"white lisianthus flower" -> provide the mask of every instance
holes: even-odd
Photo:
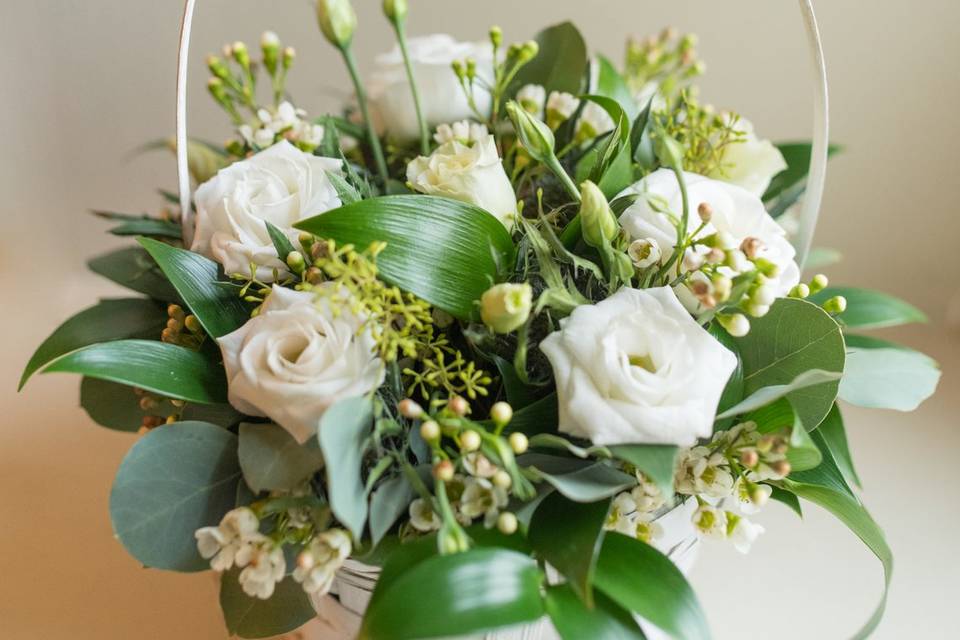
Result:
[[[512,184],[503,167],[493,136],[488,134],[486,138],[471,145],[464,144],[455,139],[441,145],[429,157],[421,156],[408,163],[407,178],[417,192],[447,197],[474,204],[494,215],[509,229],[517,212],[517,200]]]
[[[196,229],[185,228],[185,238],[192,238],[190,249],[220,263],[228,274],[249,272],[251,263],[256,264],[256,277],[262,282],[273,282],[275,272],[287,273],[286,263],[278,256],[265,224],[267,220],[286,234],[295,244],[298,234],[292,227],[297,222],[340,206],[341,202],[325,171],[340,172],[340,160],[313,156],[303,152],[284,140],[244,161],[235,163],[220,171],[215,177],[198,188],[195,195],[196,209]]]
[[[555,129],[562,123],[573,115],[579,107],[580,100],[570,93],[564,92],[554,91],[549,94],[546,104],[546,122],[551,129]]]
[[[516,99],[520,106],[536,118],[543,119],[546,96],[546,92],[544,86],[533,84],[527,84],[520,89],[516,95]]]
[[[759,197],[767,190],[773,177],[787,168],[787,164],[781,152],[771,141],[758,138],[750,121],[740,117],[733,128],[741,134],[740,140],[725,146],[720,166],[711,173],[709,177],[725,181],[742,187]]]
[[[439,530],[442,523],[440,518],[436,513],[430,503],[420,497],[411,502],[408,509],[410,518],[411,525],[420,532],[429,532]]]
[[[438,126],[433,137],[436,142],[441,145],[455,140],[465,145],[481,142],[486,140],[489,135],[489,131],[485,125],[467,120],[463,120],[450,124],[445,123]]]
[[[723,240],[725,249],[730,249],[732,267],[721,267],[731,276],[749,267],[746,257],[737,249],[745,239],[754,238],[761,244],[756,256],[770,260],[778,269],[778,275],[768,279],[775,297],[785,296],[799,281],[799,269],[795,261],[795,251],[779,224],[767,213],[759,197],[738,186],[692,173],[684,173],[689,199],[687,222],[688,233],[696,230],[702,223],[697,211],[702,203],[708,205],[712,214],[697,238],[718,234]],[[683,211],[679,183],[670,169],[659,169],[622,192],[620,196],[634,194],[640,195],[620,216],[620,223],[633,239],[652,240],[658,244],[663,264],[669,260],[677,242],[677,229],[673,221]]]
[[[335,314],[326,300],[317,301],[314,293],[293,291],[275,285],[259,314],[235,331],[218,339],[223,356],[228,382],[230,403],[240,411],[249,415],[269,417],[289,432],[300,444],[316,434],[319,421],[326,409],[341,399],[363,395],[378,387],[384,379],[384,366],[375,353],[375,342],[367,329],[362,331],[363,321],[344,308]]]
[[[244,566],[249,560],[251,550],[250,543],[259,533],[259,520],[251,509],[244,507],[229,511],[222,519],[218,526],[198,529],[195,533],[199,553],[204,559],[209,560],[213,570],[220,572],[228,570],[235,565]]]
[[[589,140],[604,134],[614,129],[615,124],[608,112],[599,105],[594,102],[588,102],[584,107],[580,118],[577,124],[576,136],[581,140]]]
[[[598,445],[634,443],[692,445],[698,438],[710,436],[718,402],[724,387],[737,362],[736,357],[693,320],[668,286],[643,290],[624,288],[599,304],[579,306],[561,324],[561,328],[542,341],[540,347],[550,361],[556,379],[559,405],[559,431],[587,439]]]
[[[351,539],[343,529],[329,529],[317,535],[300,555],[293,576],[294,580],[302,584],[304,591],[313,595],[324,595],[329,592],[337,571],[343,564],[352,551]]]
[[[286,572],[286,563],[282,547],[278,546],[264,536],[258,545],[254,547],[253,554],[246,566],[240,573],[238,579],[243,590],[248,596],[266,600],[272,597],[276,584],[284,579]]]
[[[487,118],[492,104],[490,93],[482,86],[492,84],[493,76],[492,48],[490,44],[459,42],[444,33],[408,39],[408,48],[418,88],[423,115],[429,127],[473,117]],[[379,56],[376,60],[377,67],[368,84],[369,96],[374,113],[374,117],[383,133],[396,141],[408,141],[418,137],[420,131],[415,106],[400,51],[398,46],[392,52]],[[473,113],[458,79],[451,66],[454,61],[462,61],[469,58],[475,60],[478,80],[473,87],[478,114]]]
[[[754,523],[743,517],[728,513],[727,516],[728,521],[727,526],[727,536],[733,544],[737,551],[743,554],[747,554],[750,550],[751,546],[760,535],[765,532],[765,528],[758,524]]]

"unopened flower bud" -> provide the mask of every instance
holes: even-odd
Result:
[[[822,274],[816,274],[811,281],[809,286],[811,295],[815,294],[824,289],[829,285],[829,281],[826,275]]]
[[[434,465],[433,470],[433,477],[439,481],[448,482],[454,478],[455,472],[454,464],[448,460],[441,460]]]
[[[285,47],[283,51],[282,62],[284,69],[289,69],[292,65],[293,62],[296,57],[296,51],[294,47],[289,46]]]
[[[500,426],[506,425],[512,419],[513,411],[511,405],[506,402],[501,401],[494,404],[491,408],[490,413],[490,417],[493,421],[495,425]]]
[[[491,42],[495,48],[499,47],[502,44],[503,34],[501,27],[495,25],[490,28],[489,37]]]
[[[528,41],[522,45],[518,53],[518,59],[522,64],[531,60],[539,53],[539,46],[537,42],[533,41]]]
[[[740,461],[746,468],[754,468],[759,462],[759,453],[754,449],[745,449],[740,456]]]
[[[699,270],[703,265],[705,261],[705,256],[699,253],[692,248],[687,248],[684,253],[682,263],[684,270],[691,272]]]
[[[732,280],[728,277],[720,274],[717,274],[712,278],[713,290],[715,296],[722,301],[726,301],[729,297],[731,293],[733,284]]]
[[[721,264],[725,261],[726,257],[725,252],[721,249],[715,247],[710,249],[704,257],[706,262],[713,265],[717,265]]]
[[[756,259],[760,252],[764,246],[762,241],[755,237],[747,237],[742,242],[739,249],[751,260]]]
[[[810,288],[807,284],[803,283],[799,283],[789,291],[789,297],[803,299],[808,298],[811,292]]]
[[[229,71],[221,58],[213,55],[209,55],[206,60],[209,71],[217,78],[224,80],[230,76]]]
[[[419,419],[424,413],[423,408],[415,401],[409,398],[405,398],[398,403],[398,410],[402,416],[409,419]]]
[[[506,104],[507,113],[511,120],[520,142],[532,158],[543,163],[545,160],[554,156],[555,142],[554,134],[546,124],[526,111],[516,101],[511,101]]]
[[[482,443],[481,435],[474,430],[466,430],[460,434],[460,447],[463,452],[469,453],[478,450]]]
[[[484,292],[481,298],[481,318],[483,323],[496,333],[504,334],[513,332],[527,322],[531,311],[533,291],[529,283],[503,283],[494,286]]]
[[[229,98],[227,95],[223,81],[219,78],[213,77],[208,80],[207,86],[211,95],[216,101],[222,105],[229,103]]]
[[[758,257],[753,259],[752,258],[753,263],[760,272],[763,275],[768,278],[777,278],[780,273],[780,267],[776,264],[765,258]]]
[[[823,303],[823,308],[829,313],[834,314],[838,314],[842,313],[846,310],[847,304],[846,298],[842,296],[834,296]]]
[[[770,495],[770,491],[765,490],[759,485],[754,484],[750,487],[749,494],[750,501],[758,508],[764,506],[767,502]]]
[[[785,477],[790,474],[791,468],[790,463],[786,460],[778,460],[780,461],[773,462],[770,466],[772,471],[778,475],[778,476]]]
[[[634,240],[628,247],[627,253],[636,268],[645,269],[658,263],[663,255],[657,242],[650,238]]]
[[[249,52],[245,43],[238,41],[233,43],[232,48],[232,54],[237,63],[241,65],[244,68],[248,68],[250,64]]]
[[[737,313],[729,315],[718,315],[717,319],[721,326],[733,337],[742,337],[748,334],[750,329],[750,321],[742,314]]]
[[[296,563],[298,568],[307,571],[314,567],[316,560],[313,554],[307,551],[304,551],[297,555]]]
[[[462,417],[469,413],[470,409],[468,402],[463,397],[458,395],[455,395],[450,397],[447,404],[447,408],[458,417]]]
[[[607,200],[603,193],[596,184],[588,180],[581,184],[581,205],[580,212],[581,228],[584,241],[590,246],[597,248],[609,245],[619,231],[619,224],[611,209]]]
[[[351,43],[357,23],[357,17],[349,0],[318,0],[316,8],[318,21],[321,31],[328,41],[338,48],[345,49]]]
[[[698,206],[698,214],[700,218],[703,223],[708,223],[712,220],[713,210],[710,204],[706,202],[701,202]]]
[[[755,289],[751,296],[751,301],[756,305],[760,305],[769,306],[773,304],[776,299],[777,288],[772,282],[765,282]]]
[[[270,74],[275,74],[278,66],[280,42],[278,35],[275,32],[267,31],[262,34],[260,43],[263,56],[264,65]]]
[[[383,10],[385,15],[389,21],[395,24],[401,23],[405,20],[408,13],[408,4],[406,0],[383,0]]]
[[[433,420],[427,420],[422,423],[420,427],[420,434],[424,441],[430,443],[438,441],[441,435],[441,430],[439,424]]]
[[[303,255],[298,251],[291,251],[286,258],[286,265],[296,274],[301,274],[305,271],[306,265]]]
[[[493,475],[492,480],[493,484],[499,488],[504,489],[508,489],[512,483],[512,479],[509,473],[501,469]]]
[[[497,525],[498,530],[505,535],[511,535],[517,531],[518,525],[517,517],[512,512],[503,512],[498,516]]]
[[[756,318],[764,317],[769,311],[770,307],[767,305],[752,303],[747,303],[744,307],[744,309],[749,316]]]
[[[197,334],[201,333],[204,330],[195,315],[187,315],[184,320],[184,326],[191,332]]]
[[[508,441],[513,452],[518,455],[525,453],[529,446],[528,438],[523,433],[515,432],[509,435]]]

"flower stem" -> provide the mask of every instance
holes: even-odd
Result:
[[[389,178],[383,151],[372,121],[370,117],[366,93],[360,79],[353,53],[349,46],[345,46],[340,49],[347,67],[350,76],[355,88],[358,103],[364,123],[367,129],[368,139],[381,180],[385,189]]]
[[[430,151],[428,126],[422,110],[422,106],[411,60],[409,55],[405,30],[402,22],[396,21],[394,24],[399,46],[403,59],[407,76],[410,86],[420,131],[421,153],[424,155],[428,155]]]

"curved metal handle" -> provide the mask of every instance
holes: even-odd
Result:
[[[829,132],[828,89],[825,62],[819,30],[811,0],[799,0],[800,7],[816,74],[814,86],[815,92],[813,141],[806,192],[803,199],[799,228],[795,242],[797,253],[797,262],[802,268],[810,248],[819,215],[826,175]],[[196,0],[186,0],[180,32],[176,100],[176,139],[178,178],[181,213],[188,229],[191,216],[191,189],[188,162],[186,97],[187,93],[188,57],[192,24]]]

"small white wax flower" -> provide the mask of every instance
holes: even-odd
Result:
[[[211,561],[211,568],[216,571],[225,571],[237,564],[241,566],[245,563],[247,554],[245,549],[258,534],[259,521],[253,511],[245,507],[232,510],[225,515],[218,526],[201,528],[195,532],[199,553],[203,558]]]
[[[460,513],[471,520],[484,515],[484,526],[491,527],[495,523],[500,510],[508,504],[508,497],[506,491],[493,485],[488,479],[470,477],[466,481],[464,490],[460,500]]]
[[[302,553],[305,561],[299,563],[293,574],[294,579],[299,582],[307,593],[315,595],[324,595],[329,592],[337,571],[352,551],[351,539],[343,529],[330,529],[317,535]]]
[[[254,549],[252,556],[246,566],[239,575],[239,581],[244,591],[247,595],[261,599],[269,599],[273,594],[276,584],[283,580],[286,573],[286,564],[282,548],[265,538]]]
[[[411,525],[420,532],[429,532],[438,530],[441,525],[441,521],[439,517],[435,512],[429,502],[421,498],[417,498],[411,502],[408,509],[410,518]]]
[[[769,485],[753,483],[739,477],[734,487],[732,493],[732,498],[739,511],[746,515],[752,515],[758,512],[767,501],[772,493],[772,489]]]
[[[638,485],[631,490],[631,496],[635,502],[637,511],[643,513],[655,511],[661,507],[665,501],[664,497],[659,487],[644,474],[638,472]]]
[[[469,145],[475,143],[485,141],[490,132],[485,125],[467,120],[462,120],[451,124],[442,124],[438,126],[434,135],[434,140],[441,145],[455,140],[465,145]]]
[[[746,518],[728,514],[731,522],[728,526],[728,536],[734,546],[740,553],[744,554],[748,553],[752,545],[755,541],[765,530],[762,526],[752,522]]]
[[[480,452],[474,451],[463,456],[462,460],[464,468],[471,476],[483,478],[492,478],[498,471],[498,467],[492,463],[489,459]]]
[[[704,537],[718,539],[724,539],[727,534],[727,526],[726,513],[708,504],[704,504],[699,506],[692,516],[692,521],[698,533]]]
[[[653,239],[647,238],[633,240],[628,247],[628,255],[633,262],[634,266],[640,269],[644,269],[659,263],[662,255],[659,245]]]

